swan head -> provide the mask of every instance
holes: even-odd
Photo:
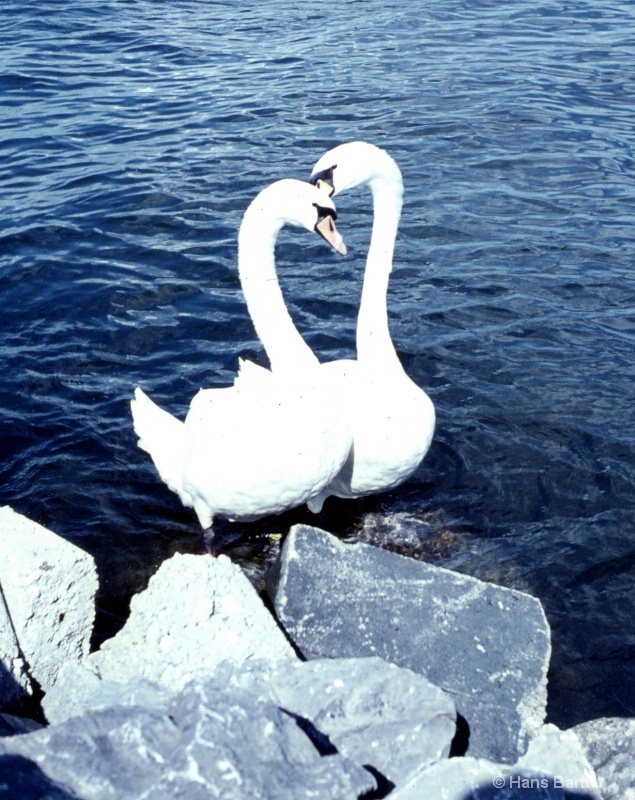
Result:
[[[334,203],[326,192],[309,183],[294,179],[283,179],[273,183],[260,192],[251,204],[246,215],[250,218],[257,217],[261,223],[278,230],[286,224],[316,232],[330,244],[339,254],[346,255],[347,248],[335,225],[337,215]]]
[[[329,196],[363,184],[369,185],[372,191],[387,186],[400,197],[403,191],[403,186],[401,173],[395,161],[385,150],[366,142],[357,141],[342,144],[330,150],[321,157],[314,166],[310,182]]]

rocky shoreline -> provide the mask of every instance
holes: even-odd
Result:
[[[5,506],[0,513],[0,798],[27,800],[195,800],[211,798],[396,800],[494,798],[635,798],[635,719],[599,719],[564,732],[546,723],[547,675],[551,650],[549,625],[537,598],[360,543],[348,546],[320,529],[299,525],[290,530],[262,600],[238,566],[225,557],[177,555],[162,564],[145,591],[132,598],[130,617],[121,632],[90,653],[98,577],[91,556]],[[22,714],[40,694],[44,725]]]

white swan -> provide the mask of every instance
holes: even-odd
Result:
[[[184,423],[160,408],[137,387],[131,405],[134,427],[141,448],[149,453],[163,481],[178,495],[185,506],[194,508],[210,546],[214,517],[250,521],[304,504],[324,489],[341,469],[349,453],[353,437],[336,393],[325,382],[315,357],[293,325],[282,296],[275,271],[274,247],[279,230],[287,223],[318,232],[342,253],[346,249],[334,226],[335,208],[329,197],[313,185],[294,180],[281,180],[264,189],[245,212],[239,234],[239,269],[244,290],[257,332],[267,344],[274,372],[243,361],[239,378],[233,387],[202,390],[194,397]]]
[[[324,364],[322,368],[337,375],[343,387],[343,394],[353,431],[353,447],[344,468],[328,486],[308,503],[310,509],[317,513],[328,496],[355,498],[391,489],[401,484],[416,470],[430,447],[435,427],[435,413],[432,401],[405,373],[395,350],[389,331],[387,308],[387,292],[394,247],[402,205],[403,185],[401,173],[396,163],[384,150],[365,142],[351,142],[336,147],[321,157],[314,167],[311,181],[331,195],[361,185],[369,185],[373,198],[374,220],[365,273],[357,327],[357,361],[340,360]]]

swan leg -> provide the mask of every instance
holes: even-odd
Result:
[[[318,494],[309,500],[308,500],[306,504],[309,510],[310,511],[315,514],[319,514],[322,510],[323,505],[325,501],[330,495],[327,490],[324,490]]]
[[[217,552],[213,545],[215,534],[213,529],[213,525],[211,525],[203,531],[203,538],[206,554],[207,554],[213,557],[217,557]]]

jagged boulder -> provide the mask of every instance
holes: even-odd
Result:
[[[170,690],[144,678],[134,677],[124,682],[101,679],[94,669],[89,668],[87,661],[82,662],[69,662],[60,670],[56,684],[43,698],[42,705],[47,721],[52,725],[57,725],[73,717],[92,713],[96,710],[116,706],[130,706],[149,707],[165,710],[171,700],[173,694]]]
[[[423,766],[448,756],[456,729],[454,704],[448,695],[411,670],[401,668],[377,658],[354,659],[318,659],[289,666],[252,664],[226,674],[228,682],[264,692],[281,707],[308,721],[336,747],[339,752],[361,765],[369,765],[395,787],[406,783],[412,773]]]
[[[97,575],[94,561],[91,556],[38,524],[18,514],[8,507],[1,507],[0,512],[0,585],[12,631],[16,639],[20,657],[25,663],[27,671],[45,691],[54,684],[61,665],[70,660],[79,660],[88,654],[95,612],[95,596],[97,589]],[[5,671],[15,674],[15,670],[5,662]]]
[[[548,784],[554,788],[563,788],[568,795],[579,800],[603,800],[595,772],[579,740],[572,731],[562,731],[552,724],[545,724],[530,742],[526,753],[518,760],[515,766],[519,770],[533,770],[541,772],[549,778]]]
[[[9,710],[18,709],[33,693],[33,689],[13,626],[9,612],[6,606],[0,583],[0,710]]]
[[[210,680],[193,682],[171,697],[164,710],[153,706],[110,706],[24,736],[0,739],[0,784],[11,775],[3,775],[2,765],[12,768],[16,758],[26,759],[21,765],[38,766],[38,779],[83,800],[201,800],[221,796],[226,800],[299,800],[319,797],[323,800],[354,800],[375,787],[375,780],[368,771],[335,753],[323,754],[293,718],[271,702],[245,690]],[[18,787],[14,796],[26,800],[37,797]],[[33,778],[32,771],[26,770],[25,782]]]
[[[550,631],[542,608],[537,598],[363,544],[346,545],[322,530],[300,525],[291,529],[267,586],[278,618],[301,653],[308,659],[376,656],[419,673],[450,694],[469,727],[469,755],[512,764],[525,752],[529,739],[544,722],[546,707],[546,677],[550,654]]]
[[[255,590],[238,565],[232,563],[228,558],[177,554],[163,564],[151,579],[146,590],[132,598],[130,616],[123,629],[86,660],[89,668],[96,670],[102,678],[117,681],[143,677],[172,689],[179,689],[192,679],[201,675],[210,674],[217,665],[228,659],[237,665],[254,656],[265,660],[296,659],[295,653]]]
[[[47,681],[43,705],[50,727],[0,713],[0,789],[24,800],[120,799],[202,800],[222,790],[225,798],[359,798],[367,793],[396,800],[432,797],[447,800],[577,797],[581,800],[602,800],[592,765],[596,765],[605,800],[634,797],[632,761],[635,732],[634,720],[598,720],[564,732],[543,723],[546,700],[546,671],[550,652],[549,629],[537,599],[361,544],[348,547],[323,531],[298,525],[291,531],[268,585],[279,619],[308,662],[301,661],[239,567],[227,559],[177,555],[161,566],[146,590],[133,599],[130,618],[120,633],[94,654],[87,655],[97,585],[91,558],[8,509],[0,509],[5,532],[4,546],[27,551],[20,571],[0,565],[1,680],[21,697],[30,689],[26,667]],[[467,756],[448,758],[456,728],[454,702],[470,728]],[[35,542],[61,554],[55,567],[32,546]],[[67,616],[76,621],[82,610],[85,618],[59,640]],[[44,624],[38,613],[54,628],[49,636],[34,636]],[[61,585],[47,580],[52,569]]]
[[[389,796],[389,800],[456,800],[567,800],[564,789],[554,786],[553,781],[541,772],[530,769],[517,769],[508,765],[470,757],[448,759],[434,764],[415,775],[406,787],[397,790]],[[576,795],[575,800],[587,800]]]
[[[512,765],[468,757],[445,760],[423,768],[411,778],[407,786],[398,789],[390,795],[390,800],[420,800],[428,797],[443,800],[556,800],[602,800],[594,771],[589,763],[577,738],[569,732],[561,731],[552,725],[545,725],[531,742],[525,755]]]
[[[635,800],[635,718],[601,718],[580,724],[571,729],[579,739],[589,761],[596,771],[599,785],[604,800]]]
[[[308,662],[288,662],[250,661],[239,667],[227,661],[214,670],[214,681],[224,686],[239,687],[276,704],[322,740],[326,749],[335,750],[359,765],[368,766],[385,779],[386,785],[403,785],[412,773],[423,766],[448,756],[455,729],[453,703],[447,695],[417,674],[375,658],[362,659],[327,659]],[[101,680],[84,666],[70,664],[62,669],[56,685],[44,699],[44,708],[49,722],[58,724],[70,718],[114,706],[137,706],[166,711],[174,695],[166,688],[140,678],[123,683]]]

